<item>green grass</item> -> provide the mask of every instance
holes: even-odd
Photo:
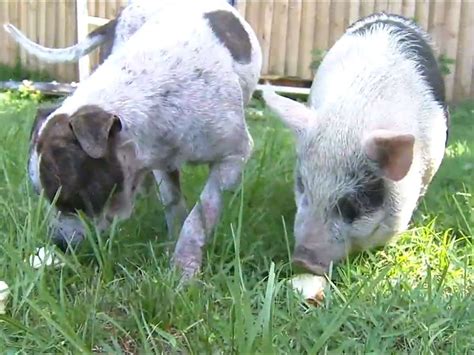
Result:
[[[22,64],[19,59],[14,66],[10,66],[0,63],[0,81],[15,80],[24,80],[26,79],[34,81],[48,81],[53,80],[51,75],[46,72],[34,71],[30,70]]]
[[[20,104],[0,103],[0,278],[9,284],[12,292],[7,314],[0,317],[0,351],[7,354],[52,352],[71,353],[101,351],[112,353],[257,353],[411,353],[473,353],[474,315],[473,287],[474,171],[474,101],[453,109],[451,137],[447,155],[442,167],[414,218],[410,229],[395,243],[382,249],[357,255],[334,268],[332,285],[323,307],[315,308],[307,305],[287,287],[285,281],[292,273],[289,257],[292,249],[292,226],[295,209],[292,188],[294,155],[291,135],[276,119],[266,112],[261,116],[252,111],[248,118],[256,145],[255,153],[246,170],[244,188],[226,197],[226,210],[214,237],[209,244],[201,278],[185,289],[178,288],[176,277],[169,271],[164,214],[152,190],[140,199],[132,219],[114,226],[107,239],[91,232],[78,254],[65,258],[67,266],[60,270],[48,269],[33,270],[22,260],[48,239],[45,218],[50,211],[44,201],[36,197],[27,182],[26,165],[29,132],[35,105],[24,101]],[[198,168],[185,171],[185,191],[190,203],[196,199],[205,179],[206,168]]]

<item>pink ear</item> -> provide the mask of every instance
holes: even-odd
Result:
[[[382,170],[384,174],[384,176],[391,180],[398,181],[404,178],[408,172],[411,166],[413,158],[414,136],[410,134],[402,134],[386,130],[374,130],[364,141],[364,148],[368,158],[376,162]]]

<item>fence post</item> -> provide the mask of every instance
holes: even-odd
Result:
[[[77,30],[77,38],[78,42],[84,40],[87,36],[89,31],[88,30],[89,25],[88,16],[87,0],[76,0],[76,8]],[[88,77],[90,73],[90,59],[88,55],[86,55],[79,59],[79,63],[78,67],[79,71],[79,81],[81,81]]]

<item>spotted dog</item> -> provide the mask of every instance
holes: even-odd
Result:
[[[202,249],[218,220],[222,207],[222,193],[231,189],[239,183],[243,167],[251,154],[253,143],[245,122],[244,108],[257,84],[261,68],[261,50],[254,32],[237,11],[223,0],[185,1],[163,1],[158,8],[131,36],[112,52],[105,62],[89,77],[80,83],[76,91],[57,108],[39,110],[32,133],[29,166],[29,175],[37,191],[43,191],[47,199],[54,203],[59,213],[54,221],[53,241],[64,249],[79,244],[84,237],[84,229],[77,212],[82,212],[95,222],[100,231],[105,229],[114,218],[128,218],[131,214],[137,189],[146,173],[153,172],[158,184],[170,235],[179,234],[172,261],[187,277],[192,277],[201,267]],[[209,176],[198,201],[188,214],[180,186],[180,168],[186,163],[210,165]],[[154,8],[152,3],[144,2],[140,6]],[[126,7],[120,17],[128,13]]]

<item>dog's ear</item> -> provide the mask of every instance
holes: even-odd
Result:
[[[117,116],[111,114],[96,106],[87,106],[81,108],[70,117],[70,126],[82,149],[91,157],[95,159],[103,158],[107,153],[111,137],[122,129],[121,122]]]

